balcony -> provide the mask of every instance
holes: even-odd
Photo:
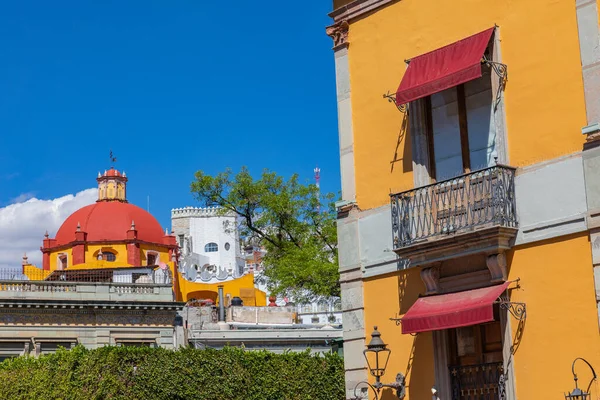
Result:
[[[49,272],[41,270],[30,270],[27,275],[17,270],[6,270],[0,271],[0,302],[8,300],[44,301],[127,302],[173,302],[173,291],[171,282],[162,279],[150,268],[130,268],[137,272],[131,272],[127,269],[115,270],[66,270]]]
[[[505,398],[505,377],[502,362],[496,362],[476,365],[458,366],[449,366],[452,395],[452,400],[499,400]]]
[[[516,236],[518,226],[515,196],[515,168],[501,165],[497,165],[426,186],[391,195],[391,210],[394,250],[400,257],[410,260],[411,266],[421,265],[470,254],[479,253],[496,254],[510,248],[512,239]]]

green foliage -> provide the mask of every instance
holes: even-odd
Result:
[[[198,350],[190,348],[174,351],[159,348],[105,347],[94,350],[87,350],[80,345],[70,351],[60,350],[55,354],[38,358],[22,357],[7,360],[0,364],[0,399],[62,399],[66,400],[113,399],[152,399],[181,400],[185,399],[228,400],[344,400],[344,376],[342,359],[334,354],[312,355],[308,352],[277,354],[266,352],[245,351],[237,348],[226,348],[222,350]]]
[[[190,185],[194,196],[205,206],[219,206],[223,212],[236,215],[240,222],[240,235],[246,242],[259,244],[265,247],[267,254],[263,261],[265,268],[264,273],[272,295],[291,295],[299,302],[310,301],[323,297],[336,297],[340,295],[338,265],[336,219],[333,194],[320,195],[316,185],[305,185],[300,183],[296,174],[287,180],[270,171],[265,170],[259,179],[254,179],[245,167],[234,176],[230,169],[211,177],[200,170],[195,174],[196,180]]]

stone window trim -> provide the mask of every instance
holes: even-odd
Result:
[[[63,270],[68,268],[68,254],[64,253],[59,253],[57,256],[57,269]]]
[[[157,251],[151,250],[147,250],[146,253],[147,266],[156,265],[160,260],[159,254]],[[154,261],[151,263],[149,262]]]

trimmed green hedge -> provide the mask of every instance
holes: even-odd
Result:
[[[159,348],[107,347],[91,350],[78,346],[69,351],[61,350],[55,354],[39,357],[20,357],[0,362],[0,399],[141,399],[272,400],[344,400],[344,376],[342,359],[334,354],[312,355],[307,352],[299,353],[274,354],[264,351],[246,351],[236,348],[198,350],[190,348],[174,351]]]

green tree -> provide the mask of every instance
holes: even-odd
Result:
[[[334,195],[330,193],[321,195],[316,185],[307,185],[300,183],[297,174],[287,179],[265,169],[259,179],[254,179],[244,166],[236,175],[229,169],[212,177],[199,170],[195,175],[196,180],[191,185],[192,192],[197,200],[204,206],[218,206],[222,214],[233,214],[238,216],[240,237],[246,242],[263,245],[267,252],[263,260],[265,277],[271,295],[291,295],[298,301],[310,301],[325,297],[340,296],[339,282],[336,225],[335,218]]]

